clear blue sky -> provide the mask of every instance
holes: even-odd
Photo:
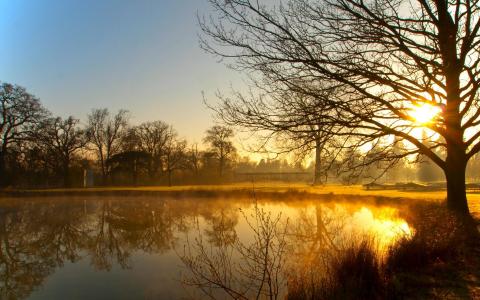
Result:
[[[163,120],[173,125],[181,135],[192,141],[200,141],[205,129],[212,124],[211,114],[202,103],[202,90],[212,100],[217,89],[224,90],[240,84],[240,75],[228,69],[198,47],[196,12],[207,13],[209,8],[205,0],[0,0],[0,80],[21,85],[41,99],[42,103],[55,114],[62,116],[72,115],[83,120],[92,108],[106,107],[113,111],[123,108],[128,109],[133,116],[132,123],[138,123],[148,120]]]

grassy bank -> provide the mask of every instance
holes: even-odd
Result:
[[[87,196],[92,195],[97,196],[101,195],[118,196],[164,196],[181,197],[185,196],[206,197],[226,197],[251,196],[254,191],[259,196],[274,197],[285,197],[294,196],[298,198],[312,198],[319,197],[324,198],[331,195],[351,197],[365,197],[392,198],[406,200],[412,199],[419,200],[426,200],[439,202],[445,199],[446,195],[446,191],[409,191],[387,190],[365,190],[361,185],[354,185],[350,186],[338,185],[312,186],[307,184],[295,183],[242,183],[223,185],[196,185],[174,186],[170,187],[166,186],[141,186],[135,187],[131,186],[109,187],[78,188],[64,189],[9,189],[0,191],[1,195],[14,197],[18,196],[22,197],[49,196]],[[480,193],[468,193],[469,205],[473,214],[480,219]]]
[[[314,264],[302,270],[293,270],[290,274],[300,271],[297,275],[293,275],[290,279],[287,299],[439,299],[480,299],[480,235],[474,223],[452,214],[441,204],[420,202],[411,206],[409,215],[405,217],[415,229],[413,235],[401,237],[384,252],[379,253],[373,237],[368,237],[341,250],[328,260],[325,272]]]
[[[361,185],[353,185],[349,186],[339,185],[312,186],[307,184],[295,183],[271,183],[266,182],[262,183],[242,183],[222,185],[192,185],[174,186],[170,187],[166,186],[121,186],[103,187],[59,189],[11,189],[3,190],[2,193],[15,194],[60,194],[79,193],[134,192],[156,192],[160,193],[164,192],[181,191],[215,191],[219,192],[234,191],[251,191],[253,190],[261,192],[289,192],[293,191],[314,194],[356,195],[381,196],[400,198],[431,199],[435,199],[439,200],[444,199],[446,195],[445,191],[417,191],[377,190],[365,190]],[[475,200],[480,200],[480,194],[475,194],[471,193],[468,198]]]
[[[444,191],[421,191],[417,192],[413,191],[379,190],[365,190],[359,185],[346,186],[339,185],[312,186],[307,184],[295,183],[236,183],[238,184],[218,185],[194,185],[174,186],[170,187],[166,186],[121,186],[107,187],[75,188],[65,189],[61,188],[55,189],[8,189],[1,191],[3,194],[14,195],[33,195],[77,194],[126,193],[149,193],[190,192],[240,192],[245,191],[250,192],[254,191],[259,192],[277,193],[294,192],[316,195],[324,195],[328,194],[343,195],[376,196],[399,198],[430,199],[437,200],[444,199],[446,195]],[[480,200],[480,194],[470,194],[470,199]]]

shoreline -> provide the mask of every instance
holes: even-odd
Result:
[[[446,190],[433,190],[375,189],[366,189],[361,185],[350,185],[330,184],[317,186],[303,183],[289,183],[267,182],[258,183],[244,182],[243,183],[207,185],[150,186],[104,186],[84,188],[46,188],[42,189],[12,188],[0,189],[0,198],[37,198],[60,197],[166,197],[178,199],[186,197],[207,198],[221,197],[226,199],[238,197],[251,198],[255,195],[273,200],[328,200],[328,197],[342,198],[355,201],[363,201],[369,198],[376,198],[373,202],[382,203],[396,203],[401,204],[417,201],[444,202],[446,198]],[[476,191],[467,191],[468,204],[472,216],[480,221],[480,193]]]
[[[239,197],[257,197],[282,200],[328,200],[329,197],[340,198],[351,201],[362,201],[370,199],[377,203],[396,203],[401,204],[416,201],[443,202],[446,196],[445,191],[414,191],[390,190],[367,190],[359,185],[346,186],[340,185],[333,185],[316,186],[294,183],[290,184],[282,183],[263,183],[252,185],[252,183],[240,183],[238,184],[212,185],[189,185],[168,187],[164,186],[125,186],[109,187],[40,189],[10,189],[0,190],[0,197],[9,198],[36,198],[59,197],[102,197],[166,197],[178,199],[186,197],[207,198],[221,197],[225,199]],[[467,193],[471,213],[475,218],[480,220],[480,193]]]
[[[70,196],[117,196],[121,197],[152,196],[164,196],[183,197],[187,196],[206,197],[263,196],[279,197],[282,198],[295,196],[301,199],[308,198],[320,198],[324,199],[330,197],[373,197],[384,198],[394,200],[406,199],[425,200],[443,200],[445,196],[443,191],[408,191],[386,190],[367,190],[358,185],[354,186],[331,185],[315,186],[304,184],[284,184],[270,183],[256,184],[247,183],[243,184],[207,185],[194,185],[174,186],[170,187],[164,186],[125,186],[78,188],[30,189],[8,189],[0,190],[0,196],[7,197],[47,197]]]

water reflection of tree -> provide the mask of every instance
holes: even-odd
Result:
[[[283,269],[288,273],[288,278],[294,285],[300,282],[314,285],[320,281],[333,259],[339,255],[345,246],[346,241],[351,242],[351,235],[347,238],[344,233],[347,215],[345,211],[341,211],[334,205],[318,204],[317,202],[313,210],[305,208],[298,211],[298,216],[289,228],[288,236],[289,252],[292,254]]]
[[[225,208],[221,208],[220,210],[213,210],[203,215],[207,226],[204,231],[208,239],[209,244],[216,246],[227,245],[234,243],[237,238],[237,234],[235,228],[238,223],[239,211]]]
[[[61,203],[53,203],[47,206],[37,206],[28,217],[30,221],[26,224],[31,227],[26,229],[28,232],[37,234],[37,239],[32,245],[34,249],[38,249],[50,256],[54,259],[57,265],[61,265],[65,261],[76,262],[79,258],[78,249],[84,247],[85,241],[88,240],[89,230],[85,223],[84,207],[79,203],[68,204]]]
[[[322,204],[316,204],[313,211],[306,209],[300,209],[298,217],[290,228],[289,232],[290,244],[295,245],[295,252],[299,252],[302,257],[307,253],[316,254],[320,253],[322,254],[330,252],[339,252],[345,239],[342,233],[348,216],[343,211],[339,211],[336,207]]]
[[[26,297],[31,291],[33,286],[39,285],[42,281],[51,271],[51,263],[39,263],[36,255],[31,255],[31,246],[29,248],[28,237],[24,235],[24,231],[19,221],[21,217],[15,213],[8,213],[2,212],[0,215],[0,299],[13,299]],[[26,282],[30,284],[23,284]]]
[[[92,226],[93,232],[89,239],[88,246],[88,251],[90,255],[92,263],[95,267],[101,270],[110,270],[114,261],[119,264],[123,268],[128,268],[128,263],[129,251],[128,246],[122,238],[122,228],[117,223],[117,219],[118,217],[110,201],[103,201],[100,206],[99,213],[97,214],[96,219]]]
[[[89,200],[67,200],[56,199],[51,201],[24,201],[16,200],[16,204],[7,209],[0,207],[0,299],[19,299],[27,297],[36,287],[40,286],[47,277],[66,262],[76,262],[87,254],[92,265],[97,269],[110,270],[114,264],[124,268],[129,267],[129,259],[132,253],[139,250],[151,253],[162,253],[169,250],[175,239],[175,231],[186,231],[191,224],[186,219],[198,213],[198,206],[184,205],[179,209],[177,202],[158,200],[154,201],[137,199],[133,201],[112,199],[98,202]]]
[[[199,226],[197,230],[197,237],[192,241],[188,240],[183,253],[179,253],[180,257],[187,268],[189,272],[183,279],[185,284],[196,287],[206,296],[213,299],[228,296],[234,299],[281,299],[283,294],[284,278],[282,271],[286,255],[286,230],[289,222],[283,223],[280,215],[274,215],[255,205],[252,215],[242,214],[251,232],[251,240],[247,242],[240,239],[236,233],[235,226],[238,221],[238,212],[227,215],[221,210],[214,216],[205,219],[207,228],[203,232]],[[203,233],[207,236],[207,240],[205,242]]]
[[[213,298],[222,296],[221,291],[235,299],[280,299],[287,293],[287,286],[282,284],[286,281],[297,280],[311,284],[320,282],[332,260],[354,243],[362,241],[362,237],[352,235],[347,226],[353,212],[333,204],[317,204],[312,207],[299,209],[296,219],[282,220],[264,212],[261,208],[256,207],[252,215],[244,216],[250,228],[252,243],[241,241],[234,230],[238,215],[228,216],[221,210],[204,217],[206,229],[202,230],[198,229],[198,236],[187,244],[186,249],[180,256],[189,271],[184,278],[185,283],[199,288],[204,294]]]
[[[77,249],[81,247],[85,236],[81,218],[81,210],[74,205],[68,206],[57,204],[51,204],[47,206],[42,206],[29,204],[24,206],[0,213],[0,299],[15,299],[27,297],[35,287],[40,285],[47,276],[53,272],[56,267],[62,264],[66,260],[75,261],[79,258]]]
[[[296,210],[297,216],[289,221],[288,226],[274,217],[246,210],[252,235],[242,242],[236,230],[242,216],[237,207],[239,202],[206,200],[191,201],[170,199],[112,199],[90,200],[61,199],[26,201],[15,200],[15,204],[0,206],[0,299],[12,299],[25,298],[51,274],[66,262],[76,262],[83,258],[96,269],[109,270],[116,265],[124,268],[129,267],[129,260],[132,254],[138,251],[149,253],[164,253],[179,243],[179,232],[199,234],[204,247],[201,253],[192,251],[190,258],[197,258],[192,263],[209,264],[210,271],[219,271],[217,274],[226,287],[243,286],[242,295],[251,295],[259,291],[265,295],[281,295],[283,273],[289,265],[285,264],[285,258],[298,264],[317,263],[325,265],[330,256],[341,250],[351,238],[346,232],[345,227],[352,223],[350,219],[358,208],[344,208],[335,204],[320,204]],[[233,277],[239,274],[245,278],[233,284]],[[239,257],[244,258],[241,264],[234,264]],[[223,270],[214,268],[223,263]],[[200,286],[205,281],[196,281]],[[198,225],[198,231],[192,231]],[[206,277],[212,281],[215,277]]]

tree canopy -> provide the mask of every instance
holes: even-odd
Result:
[[[480,17],[478,1],[462,0],[453,1],[401,0],[309,0],[287,1],[277,4],[247,0],[209,0],[215,12],[212,16],[198,18],[203,35],[200,43],[206,51],[227,59],[234,68],[249,71],[253,80],[262,90],[274,95],[288,91],[311,97],[322,103],[323,111],[315,111],[316,119],[336,124],[332,131],[347,142],[343,145],[350,148],[376,143],[379,139],[392,136],[391,141],[405,140],[408,145],[403,152],[394,154],[386,147],[374,157],[373,162],[388,157],[395,159],[417,153],[427,156],[445,172],[449,206],[457,211],[468,213],[465,189],[465,170],[468,160],[480,150],[480,114],[478,96],[480,81],[478,52],[480,44]],[[418,134],[418,128],[427,128],[430,132],[430,143],[423,143]],[[419,110],[436,111],[429,119],[416,118],[414,113]],[[446,151],[434,151],[441,147]]]

